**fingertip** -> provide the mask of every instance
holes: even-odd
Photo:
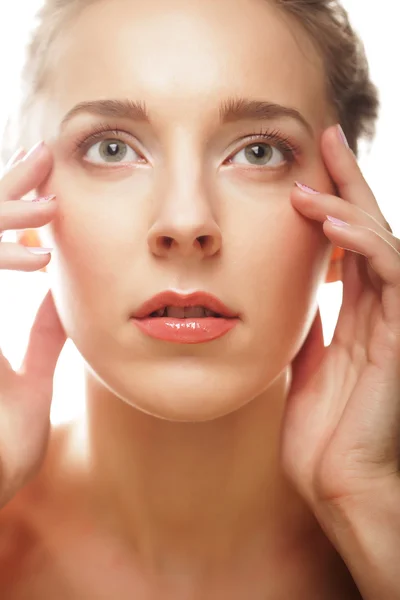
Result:
[[[9,168],[17,162],[23,158],[26,153],[26,152],[25,148],[21,147],[12,155],[12,156],[7,163],[6,168]]]
[[[340,141],[338,136],[337,125],[338,124],[333,124],[325,129],[322,135],[321,140],[323,146],[334,147],[340,145]]]
[[[26,375],[31,376],[38,382],[44,380],[52,381],[54,370],[63,347],[67,339],[67,335],[60,321],[51,290],[49,290],[40,304],[31,329],[26,354],[23,361],[22,370]]]
[[[26,155],[23,159],[14,164],[5,175],[1,183],[3,187],[2,194],[7,200],[18,200],[30,193],[41,186],[49,176],[53,167],[53,154],[47,146],[47,151],[42,151],[34,157]]]
[[[332,149],[335,153],[344,151],[343,149],[348,152],[357,162],[357,158],[354,152],[350,146],[347,138],[343,128],[339,122],[335,124],[330,126],[323,132],[322,139],[322,144],[323,148],[328,150]]]
[[[3,175],[7,174],[10,170],[22,160],[26,153],[25,148],[21,148],[15,152],[7,162],[5,166],[3,171]]]
[[[299,189],[299,190],[307,195],[320,195],[321,192],[318,191],[310,186],[306,184],[304,184],[298,181],[294,181],[294,189]]]

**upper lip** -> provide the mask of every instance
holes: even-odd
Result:
[[[139,319],[147,317],[152,313],[168,306],[182,307],[201,306],[222,316],[228,318],[233,318],[238,317],[238,314],[229,309],[219,298],[209,293],[202,291],[198,291],[190,293],[183,293],[170,290],[166,290],[154,296],[143,304],[132,316]]]

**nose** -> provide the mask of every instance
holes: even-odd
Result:
[[[198,189],[194,190],[193,184],[189,189],[179,191],[176,187],[163,197],[156,216],[148,233],[148,245],[153,255],[160,257],[195,257],[199,259],[211,257],[220,251],[222,243],[222,236],[220,228],[215,219],[209,200]]]

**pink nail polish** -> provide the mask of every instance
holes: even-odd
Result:
[[[296,181],[295,180],[295,184],[298,188],[307,193],[314,194],[319,194],[321,193],[312,188],[306,185]]]
[[[337,126],[338,133],[339,135],[339,139],[344,143],[347,148],[349,148],[349,145],[343,129],[339,123]]]
[[[42,141],[32,147],[23,159],[25,161],[30,159],[31,158],[36,158],[41,152],[46,142]]]
[[[51,254],[53,248],[32,247],[30,247],[26,246],[26,249],[31,253],[37,255],[42,255]]]
[[[15,164],[24,156],[25,152],[24,148],[21,147],[21,148],[16,151],[8,161],[5,167],[6,170],[9,170]]]
[[[333,224],[340,227],[344,227],[349,226],[349,223],[343,221],[338,219],[331,216],[327,216],[327,219]]]
[[[34,203],[48,203],[52,201],[52,200],[56,198],[56,195],[47,195],[49,196],[35,198],[31,201]]]

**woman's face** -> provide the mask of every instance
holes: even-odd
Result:
[[[117,0],[90,5],[76,20],[59,45],[46,106],[45,137],[54,153],[54,170],[38,192],[58,195],[58,216],[42,233],[42,240],[56,249],[48,269],[55,300],[65,329],[96,376],[116,395],[147,413],[173,420],[206,420],[234,411],[263,392],[295,357],[310,327],[319,284],[324,280],[332,248],[318,223],[306,219],[291,205],[290,192],[296,179],[326,192],[333,189],[320,154],[319,141],[322,131],[333,123],[325,96],[323,70],[318,56],[300,27],[263,0],[145,0]],[[241,317],[235,328],[216,340],[196,344],[170,343],[147,336],[129,319],[145,300],[169,288],[183,292],[202,290],[217,296]],[[61,127],[65,115],[79,103],[116,100],[146,107],[147,121],[138,110],[121,113],[116,103],[108,106],[108,114],[88,110],[74,113]],[[275,103],[298,111],[300,118],[264,107],[253,103]],[[239,97],[254,104],[230,112]]]

